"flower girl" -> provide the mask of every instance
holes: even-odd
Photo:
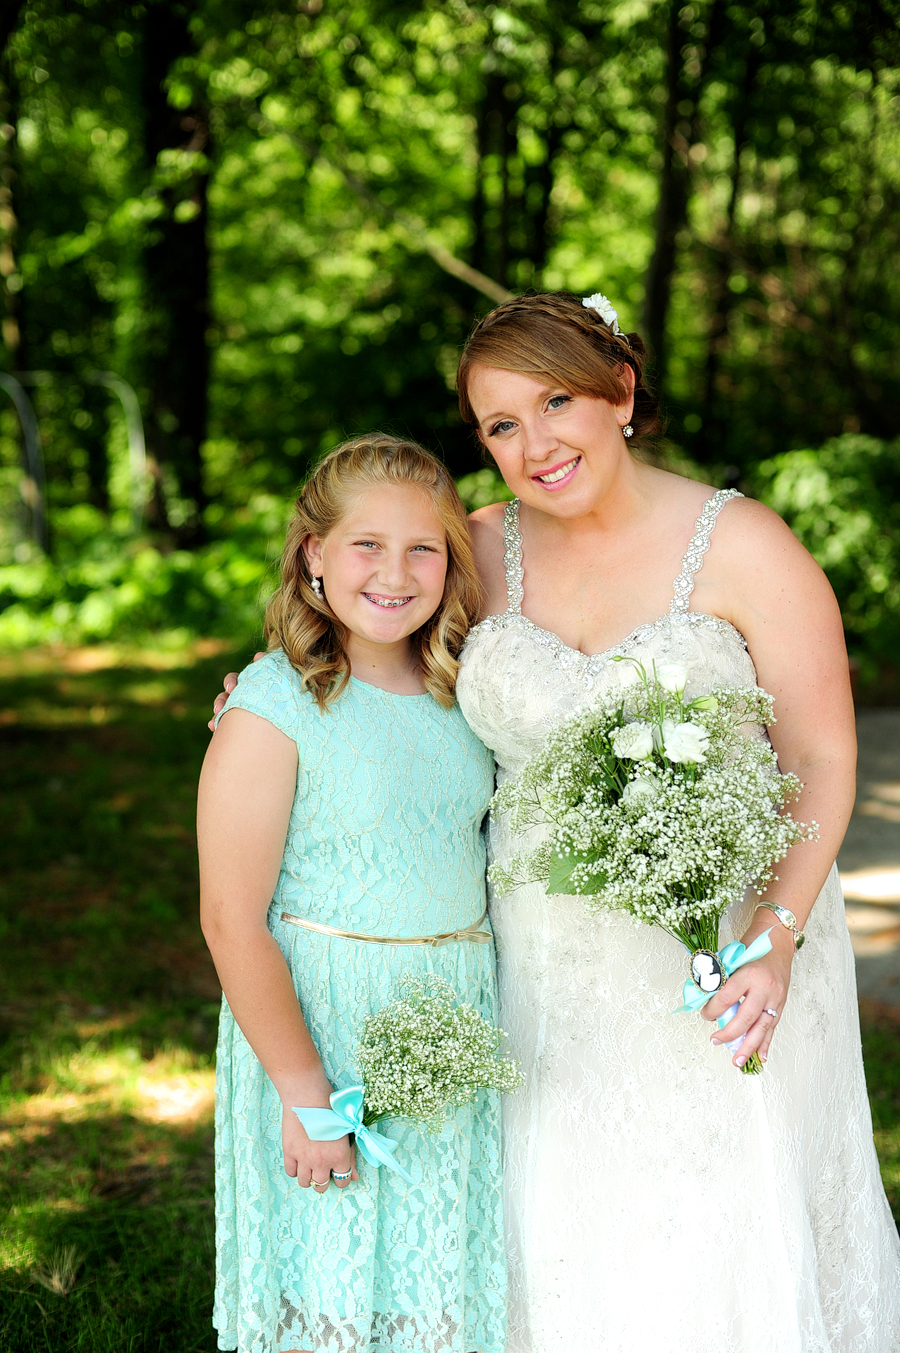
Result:
[[[494,956],[485,920],[483,819],[493,789],[493,758],[467,727],[454,701],[457,652],[477,613],[479,593],[463,509],[451,479],[437,460],[414,444],[377,434],[346,443],[321,461],[303,490],[286,538],[281,583],[266,611],[267,656],[247,669],[223,712],[201,774],[198,817],[202,925],[225,992],[219,1030],[216,1099],[216,1291],[214,1317],[220,1349],[259,1353],[503,1353],[505,1309],[498,1096],[484,1090],[433,1136],[400,1119],[388,1128],[411,1183],[356,1156],[351,1138],[310,1141],[293,1109],[328,1108],[330,1093],[360,1081],[356,1044],[365,1018],[394,999],[402,976],[436,974],[492,1022],[496,1019]]]

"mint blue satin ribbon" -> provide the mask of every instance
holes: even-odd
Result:
[[[747,946],[735,940],[722,948],[717,955],[727,979],[742,966],[771,952],[770,931],[775,927],[770,927]],[[689,978],[683,986],[683,1004],[672,1013],[697,1012],[717,993],[703,991]],[[740,1002],[736,1002],[715,1021],[722,1030],[733,1019],[740,1009]],[[746,1035],[741,1036],[724,1044],[732,1054],[738,1051]]]
[[[363,1124],[364,1086],[354,1086],[332,1093],[330,1097],[331,1109],[293,1107],[294,1111],[312,1141],[334,1141],[349,1133],[355,1134],[357,1144],[362,1155],[371,1164],[377,1167],[384,1165],[398,1174],[410,1185],[415,1182],[393,1157],[399,1142]]]

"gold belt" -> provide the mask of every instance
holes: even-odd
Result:
[[[466,941],[482,944],[489,943],[494,939],[490,931],[479,929],[487,916],[486,908],[479,919],[467,927],[451,932],[428,936],[404,937],[390,937],[350,932],[311,921],[285,912],[281,912],[281,921],[317,932],[340,938],[387,945],[429,945],[435,947],[455,941]]]

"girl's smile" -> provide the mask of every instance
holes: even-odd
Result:
[[[348,632],[346,647],[353,670],[359,664],[368,671],[384,662],[403,664],[410,650],[409,637],[429,620],[442,602],[448,562],[446,534],[441,519],[427,494],[412,484],[388,484],[369,487],[354,495],[345,514],[324,538],[308,537],[305,548],[312,573],[319,578],[329,607]]]

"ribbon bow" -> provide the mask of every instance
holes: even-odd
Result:
[[[331,1109],[293,1107],[294,1111],[312,1141],[334,1141],[349,1133],[355,1134],[357,1144],[363,1157],[375,1167],[384,1165],[398,1174],[409,1184],[413,1184],[413,1179],[392,1156],[398,1145],[397,1141],[363,1124],[364,1086],[354,1086],[331,1093],[330,1098]]]
[[[742,966],[761,957],[770,952],[772,947],[769,938],[770,930],[766,930],[747,946],[738,941],[733,941],[718,951],[717,957],[727,979]],[[691,979],[687,979],[683,987],[683,1004],[672,1013],[698,1012],[717,992],[705,992]],[[719,1021],[720,1027],[724,1027],[722,1015]],[[729,1021],[732,1016],[730,1011],[726,1013]]]

